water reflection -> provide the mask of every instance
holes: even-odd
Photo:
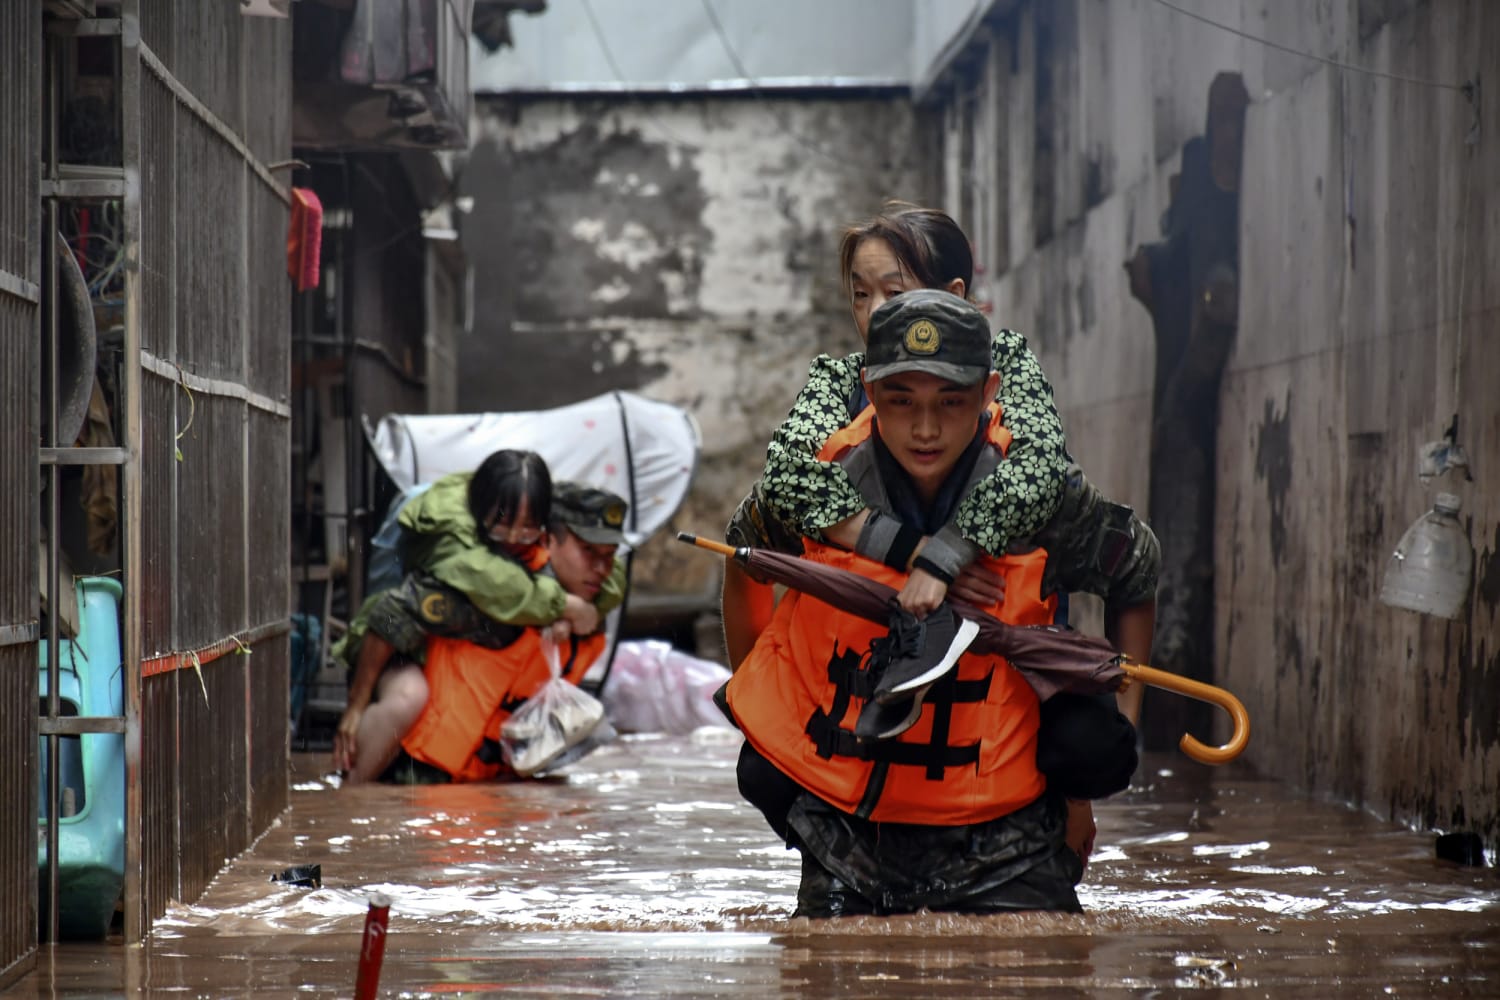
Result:
[[[46,950],[40,971],[22,983],[16,996],[115,996],[167,990],[202,996],[348,995],[368,892],[382,891],[394,899],[381,995],[692,996],[972,996],[980,992],[1055,991],[1065,995],[1253,987],[1265,995],[1491,995],[1500,970],[1500,884],[1494,872],[1433,861],[1431,838],[1377,822],[1362,813],[1302,800],[1243,771],[1212,772],[1175,758],[1150,761],[1139,786],[1098,809],[1099,846],[1080,892],[1086,914],[922,915],[823,922],[792,919],[799,867],[734,791],[736,739],[722,730],[690,738],[626,738],[548,781],[493,786],[341,789],[321,772],[323,758],[297,758],[292,810],[195,905],[173,906],[146,949],[64,946]],[[321,863],[324,887],[306,890],[268,881],[287,866]]]

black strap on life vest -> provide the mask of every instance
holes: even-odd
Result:
[[[948,746],[953,705],[957,703],[980,703],[988,697],[993,671],[976,680],[958,680],[956,670],[944,676],[929,689],[923,703],[933,705],[934,716],[930,741],[923,743],[912,743],[896,739],[876,740],[859,737],[851,730],[841,728],[838,723],[848,712],[851,698],[868,699],[875,686],[874,672],[869,669],[869,656],[861,657],[851,649],[835,653],[828,664],[828,678],[835,691],[830,710],[815,709],[804,730],[823,759],[842,756],[889,765],[925,767],[927,780],[942,780],[945,768],[975,765],[979,757],[979,743]],[[883,784],[884,767],[878,767],[871,781]]]

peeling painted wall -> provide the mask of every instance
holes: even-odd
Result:
[[[1239,331],[1221,400],[1216,593],[1216,676],[1243,698],[1255,723],[1248,760],[1272,775],[1417,824],[1480,830],[1495,847],[1500,837],[1500,417],[1493,388],[1500,365],[1500,191],[1500,101],[1482,101],[1479,114],[1459,92],[1338,71],[1175,14],[1150,0],[1032,0],[991,25],[993,40],[952,77],[939,109],[945,123],[942,201],[969,227],[991,277],[980,290],[1001,323],[1027,331],[1054,383],[1074,455],[1105,489],[1145,510],[1154,351],[1149,315],[1129,295],[1122,264],[1136,245],[1155,238],[1184,142],[1203,129],[1207,85],[1220,70],[1241,72],[1250,92],[1241,201]],[[1327,0],[1296,5],[1220,0],[1193,8],[1242,31],[1382,72],[1452,83],[1500,78],[1500,6],[1481,0]],[[1386,608],[1376,599],[1389,553],[1439,487],[1458,492],[1476,556],[1473,596],[1465,617],[1453,623]],[[1440,437],[1455,411],[1476,478],[1423,488],[1415,475],[1418,444]]]
[[[1316,70],[1252,108],[1247,125],[1241,336],[1226,388],[1220,446],[1232,477],[1221,481],[1221,558],[1234,558],[1244,574],[1227,574],[1218,594],[1225,677],[1253,685],[1269,730],[1308,734],[1265,751],[1274,766],[1403,818],[1442,828],[1474,828],[1500,840],[1500,709],[1493,682],[1500,678],[1500,639],[1494,598],[1486,598],[1483,569],[1500,521],[1500,412],[1492,392],[1500,354],[1495,322],[1500,288],[1484,277],[1500,268],[1500,112],[1481,104],[1482,121],[1460,93]],[[1348,43],[1349,61],[1415,77],[1455,82],[1500,73],[1500,10],[1487,3],[1410,4],[1399,10],[1387,2],[1379,31]],[[1477,558],[1475,594],[1464,619],[1451,623],[1385,607],[1376,600],[1389,552],[1439,488],[1459,493]],[[1475,482],[1440,482],[1424,490],[1415,474],[1418,445],[1441,436],[1454,414],[1474,465]],[[1272,689],[1265,655],[1268,637],[1279,655]],[[1464,142],[1477,123],[1477,144]]]
[[[460,410],[518,410],[560,405],[615,389],[627,389],[688,407],[700,424],[706,443],[694,489],[674,528],[717,536],[762,466],[766,441],[795,396],[815,353],[853,351],[857,339],[838,282],[836,255],[840,230],[894,196],[920,200],[929,193],[918,167],[931,153],[907,101],[879,95],[817,97],[693,97],[640,100],[488,98],[480,102],[476,142],[462,183],[476,203],[464,226],[464,242],[475,271],[474,329],[460,345]],[[637,561],[637,579],[653,590],[695,593],[716,585],[714,560],[683,556],[678,544],[659,539]]]

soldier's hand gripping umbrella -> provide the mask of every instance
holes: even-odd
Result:
[[[979,625],[968,650],[1002,656],[1024,676],[1042,702],[1061,692],[1088,694],[1117,691],[1132,683],[1142,683],[1213,704],[1230,714],[1234,729],[1229,740],[1221,746],[1209,746],[1188,733],[1183,735],[1178,745],[1187,756],[1206,764],[1223,764],[1237,757],[1249,742],[1249,716],[1240,700],[1224,689],[1135,662],[1121,654],[1106,640],[1056,626],[1019,626],[1007,624],[960,601],[951,602],[959,617]],[[678,539],[734,559],[754,577],[781,584],[852,615],[879,623],[886,623],[896,590],[862,575],[771,550],[743,547],[737,548],[681,532]]]

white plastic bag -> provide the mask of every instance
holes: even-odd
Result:
[[[544,769],[533,773],[532,777],[547,777],[557,774],[595,751],[619,738],[619,734],[606,715],[583,741],[574,745],[546,765]]]
[[[544,632],[541,645],[552,676],[534,695],[521,705],[501,727],[501,747],[505,761],[519,776],[529,777],[545,769],[570,748],[586,740],[604,717],[603,704],[563,678],[558,650],[548,634]]]

